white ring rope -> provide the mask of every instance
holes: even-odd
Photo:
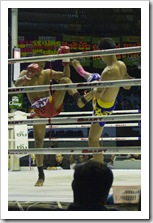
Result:
[[[91,125],[89,124],[83,124],[81,125],[51,125],[53,126],[48,125],[47,124],[46,129],[58,129],[67,128],[71,129],[75,128],[75,129],[79,128],[83,129],[81,128],[90,128]],[[105,124],[105,128],[110,127],[141,127],[141,123],[120,123],[116,124]],[[9,130],[14,128],[14,126],[9,125],[8,128]],[[32,126],[27,126],[27,129],[31,129],[34,127]]]
[[[70,115],[92,115],[93,113],[93,111],[80,111],[78,112],[62,112],[58,115],[62,116],[66,116],[65,115],[67,116]],[[116,114],[120,114],[123,113],[121,114],[128,113],[141,113],[141,110],[139,109],[137,110],[115,110],[111,113]]]
[[[71,128],[90,128],[91,125],[89,123],[88,125],[84,124],[85,125],[81,124],[83,125],[58,125],[46,126],[46,128],[51,129]],[[105,124],[105,128],[110,127],[134,127],[139,126],[140,128],[141,124],[142,123],[116,123],[114,124]],[[32,128],[34,127],[32,126],[31,126]]]
[[[32,92],[36,92],[49,91],[50,89],[55,90],[67,90],[76,88],[77,89],[89,89],[94,87],[98,88],[107,87],[111,87],[128,86],[140,86],[141,84],[141,79],[127,79],[129,80],[125,80],[103,81],[85,82],[66,84],[59,84],[47,85],[31,86],[13,87],[9,87],[8,90],[8,94]]]
[[[103,141],[132,141],[141,140],[141,137],[103,137],[105,138],[101,138],[98,140]],[[89,140],[88,138],[55,138],[53,137],[52,139],[52,136],[50,140],[49,138],[44,138],[44,141],[60,141],[64,142],[64,141],[68,142],[68,141],[70,142],[83,141],[85,142]],[[35,141],[35,139],[28,139],[29,142]],[[10,139],[7,141],[15,141],[15,139]]]
[[[36,148],[24,149],[10,149],[8,150],[8,154],[55,154],[59,153],[64,154],[93,154],[95,151],[95,153],[112,154],[141,154],[141,147],[139,146],[136,147],[132,146],[130,147],[104,147],[106,148],[100,147],[81,147],[61,148],[46,148],[40,149]]]
[[[15,125],[32,124],[54,124],[71,123],[83,123],[100,122],[105,121],[109,122],[114,121],[126,121],[131,120],[129,121],[141,120],[141,114],[129,114],[127,115],[116,115],[98,116],[89,116],[71,117],[67,117],[57,118],[59,117],[51,118],[39,118],[35,119],[17,120],[9,120],[8,123],[10,125]]]
[[[63,116],[67,115],[65,116],[74,115],[89,115],[93,114],[93,111],[81,111],[77,112],[62,112],[57,116]],[[122,114],[127,113],[141,113],[141,110],[139,109],[137,110],[115,110],[111,113],[116,114],[117,114],[124,113]],[[9,117],[14,117],[15,114],[13,113],[8,113],[8,117],[11,118]],[[26,114],[22,114],[22,116],[30,116],[30,113],[24,113]]]
[[[86,57],[105,56],[112,55],[122,54],[137,53],[141,52],[141,46],[136,46],[138,47],[131,47],[121,48],[111,49],[103,50],[89,51],[81,52],[71,53],[63,54],[53,55],[49,55],[33,57],[25,57],[16,59],[8,59],[8,63],[11,64],[18,63],[33,62],[48,61],[52,61],[61,60],[65,58],[72,58],[70,59]]]

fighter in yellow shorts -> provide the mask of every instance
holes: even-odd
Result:
[[[117,100],[114,101],[114,100],[110,102],[104,102],[100,99],[98,99],[94,98],[93,101],[93,114],[96,116],[111,115],[116,106],[117,102]],[[101,127],[104,126],[106,122],[99,122],[99,124]]]
[[[107,56],[101,56],[101,58],[106,65],[106,66],[100,75],[96,73],[91,73],[84,70],[84,69],[79,62],[80,61],[74,60],[73,59],[72,64],[76,71],[89,82],[94,81],[110,81],[128,79],[129,79],[133,78],[129,76],[127,72],[127,68],[124,62],[117,60],[117,59],[116,55],[109,55]],[[95,115],[106,115],[111,114],[113,110],[114,110],[116,105],[116,101],[120,88],[120,87],[104,87],[102,88],[94,88],[93,91],[94,96],[93,105],[93,110]],[[102,134],[104,127],[104,122],[100,123],[96,122],[93,123],[91,123],[88,139],[88,146],[91,147],[100,147],[99,140]],[[104,50],[116,48],[116,45],[114,41],[110,38],[103,38],[99,41],[98,46],[97,46],[99,50]],[[103,154],[99,154],[93,153],[93,157],[96,161],[103,162],[104,160]],[[123,88],[128,90],[132,87],[130,86],[125,86]]]

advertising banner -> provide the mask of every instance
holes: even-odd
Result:
[[[69,46],[71,50],[71,52],[92,51],[97,50],[97,44],[101,37],[89,36],[85,36],[65,35],[58,35],[54,36],[19,36],[18,39],[18,46],[21,50],[21,57],[24,57],[31,56],[35,53],[42,53],[45,55],[49,55],[58,54],[58,50],[60,46],[65,45]],[[131,47],[140,46],[141,44],[141,37],[139,36],[119,36],[117,37],[112,37],[114,40],[117,46],[117,48],[127,47]],[[133,54],[129,54],[117,55],[117,58],[123,60],[126,64],[128,66],[140,66],[141,60],[141,54],[139,53],[131,53]],[[79,59],[83,66],[93,68],[102,69],[106,66],[102,61],[100,57],[94,57],[90,58],[86,57],[88,58],[81,58]]]
[[[8,98],[9,105],[9,109],[22,109],[23,107],[23,94],[12,94],[10,95],[9,96],[9,100]]]

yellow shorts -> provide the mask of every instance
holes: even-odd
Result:
[[[112,113],[116,106],[117,101],[115,100],[114,102],[114,100],[110,102],[104,102],[100,99],[95,99],[94,97],[93,102],[93,111],[95,116],[109,115],[112,114]],[[106,122],[99,122],[99,124],[101,127],[105,125]]]

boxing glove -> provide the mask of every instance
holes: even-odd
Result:
[[[40,66],[36,63],[34,63],[30,64],[27,68],[27,74],[26,72],[27,79],[29,79],[30,80],[35,74],[40,72],[41,70]]]
[[[59,54],[63,54],[70,53],[70,47],[68,46],[61,46],[58,51]],[[70,62],[70,58],[63,58],[62,62],[63,60],[63,63],[69,63]]]
[[[87,83],[88,82],[98,81],[101,77],[98,73],[92,73],[91,76],[87,79]]]

